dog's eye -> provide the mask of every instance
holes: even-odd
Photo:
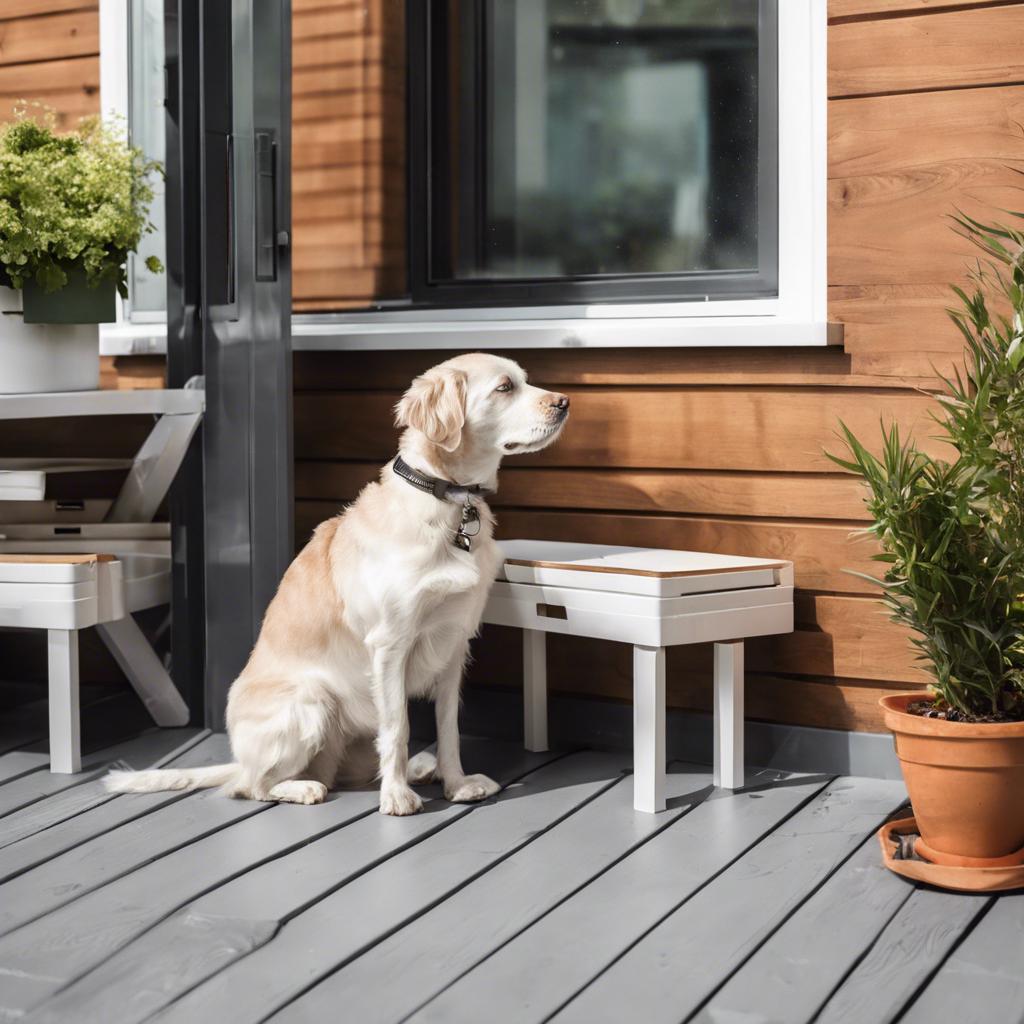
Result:
[[[495,389],[496,392],[505,393],[510,392],[514,389],[512,383],[506,381],[497,386]]]

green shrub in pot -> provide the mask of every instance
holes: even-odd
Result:
[[[986,256],[972,275],[971,292],[955,288],[961,306],[948,312],[966,339],[964,368],[941,380],[940,411],[935,416],[938,434],[952,446],[948,460],[922,453],[894,427],[884,428],[881,455],[876,457],[843,425],[849,458],[829,457],[863,478],[869,488],[868,508],[887,570],[880,584],[894,618],[910,627],[921,658],[933,676],[932,688],[944,713],[963,720],[1024,719],[1024,333],[1024,233],[958,216],[963,234],[982,247]],[[998,314],[989,311],[992,298],[1009,309]]]
[[[23,290],[25,322],[97,322],[114,319],[114,292],[126,295],[126,260],[145,234],[153,230],[147,213],[154,195],[150,181],[161,165],[146,159],[140,150],[127,144],[121,132],[96,118],[83,120],[76,132],[58,133],[52,111],[34,118],[22,107],[13,121],[0,127],[0,266],[10,285]],[[145,263],[153,273],[162,271],[159,261],[151,256]]]
[[[881,453],[877,456],[843,425],[847,456],[831,456],[840,466],[859,475],[868,485],[867,505],[886,571],[878,582],[894,618],[909,627],[920,658],[932,676],[930,694],[897,693],[881,699],[886,723],[895,735],[897,753],[912,802],[924,858],[955,867],[984,867],[1001,857],[1024,863],[1024,632],[1024,231],[956,216],[959,232],[983,250],[968,290],[954,289],[960,304],[949,312],[965,339],[964,368],[940,380],[939,409],[934,416],[938,436],[949,444],[945,459],[921,451],[894,426],[882,429]]]

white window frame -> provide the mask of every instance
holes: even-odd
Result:
[[[778,4],[779,174],[779,242],[778,295],[774,298],[560,306],[447,309],[410,309],[349,313],[295,314],[291,317],[293,350],[499,349],[565,347],[807,347],[842,343],[842,327],[827,321],[827,6],[819,0],[783,0]],[[127,0],[100,0],[101,109],[127,118],[129,106],[129,24]],[[119,303],[118,322],[101,328],[101,353],[111,355],[166,352],[166,324],[152,322],[154,314],[132,314]]]

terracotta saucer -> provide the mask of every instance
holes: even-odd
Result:
[[[1024,863],[1020,863],[1017,854],[995,860],[987,866],[969,866],[935,863],[920,858],[921,845],[915,818],[911,817],[885,823],[877,833],[882,850],[884,865],[894,872],[914,881],[960,892],[993,892],[1024,888]],[[1004,863],[1018,859],[1018,863]]]

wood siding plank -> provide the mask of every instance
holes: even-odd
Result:
[[[866,19],[873,16],[901,14],[919,14],[951,8],[967,8],[973,6],[991,6],[1007,0],[828,0],[828,17],[830,21],[842,18],[857,17]]]
[[[1024,35],[1024,5],[1016,4],[923,14],[919,16],[838,23],[829,27],[829,97],[957,88],[972,86],[1024,82],[1024,68],[1019,41]]]
[[[92,7],[86,9],[43,16],[0,21],[0,65],[17,65],[82,56],[96,56],[99,51],[99,37],[98,8]]]
[[[794,560],[797,586],[805,589],[852,593],[873,593],[872,585],[852,572],[877,573],[878,565],[872,558],[875,543],[867,537],[851,536],[851,526],[799,521],[635,515],[558,511],[507,509],[501,512],[497,530],[498,539],[528,538],[680,549]],[[335,502],[298,501],[295,507],[295,537],[297,549],[307,542],[314,528],[340,510]]]
[[[871,448],[873,438],[880,438],[879,421],[898,423],[903,431],[915,434],[923,448],[936,454],[951,449],[930,439],[935,429],[928,413],[937,406],[928,396],[909,391],[805,389],[793,392],[775,388],[607,389],[568,392],[574,403],[569,423],[559,442],[542,452],[517,458],[509,464],[584,467],[711,469],[792,472],[822,472],[836,469],[823,453],[826,446],[838,451],[837,426],[841,419]],[[334,392],[302,392],[295,399],[295,453],[300,458],[389,460],[397,447],[397,431],[393,424],[393,409],[400,393]]]
[[[525,507],[661,512],[696,514],[744,515],[754,508],[763,516],[867,520],[862,483],[844,474],[766,474],[718,471],[571,470],[509,467],[501,470],[499,492],[487,501],[492,508]],[[295,496],[299,499],[326,500],[342,503],[352,501],[366,484],[378,479],[381,469],[377,463],[298,460],[295,467]]]
[[[825,674],[818,676],[780,676],[772,670],[748,670],[745,683],[745,713],[746,719],[819,728],[880,733],[886,731],[878,699],[891,692],[920,689],[920,682],[897,680],[878,681],[838,678]],[[628,705],[632,703],[631,649],[624,645],[578,641],[551,635],[548,640],[548,667],[551,693],[612,699]],[[711,650],[705,646],[681,648],[668,658],[666,695],[669,708],[709,713],[712,709]],[[482,638],[474,643],[474,661],[467,672],[468,687],[497,687],[521,694],[522,684],[517,650],[523,646],[519,635],[496,639],[492,627],[485,627]],[[750,649],[761,661],[763,648],[750,642]]]
[[[835,286],[910,284],[931,286],[961,280],[976,250],[953,232],[950,216],[958,207],[982,219],[999,217],[999,209],[1018,208],[1019,180],[1009,165],[1023,155],[1017,124],[1024,118],[1024,87],[1009,87],[833,101],[829,107],[829,284]]]
[[[97,5],[94,0],[4,0],[3,6],[0,10],[0,25],[5,21],[20,18],[52,14],[59,11],[82,10],[97,10]]]
[[[750,385],[783,386],[789,389],[839,386],[848,388],[909,386],[884,376],[867,377],[854,373],[851,357],[838,346],[794,349],[739,348],[735,349],[648,348],[625,346],[613,349],[545,349],[497,353],[515,360],[529,372],[531,383],[560,390],[581,385],[666,387],[675,386],[729,387]],[[352,390],[404,390],[415,377],[444,357],[433,352],[299,352],[293,358],[295,391]],[[946,285],[932,296],[931,308],[946,306],[950,291]],[[929,369],[924,380],[908,382],[910,386],[933,384]]]
[[[869,597],[797,593],[795,632],[774,637],[753,638],[747,641],[747,669],[753,673],[800,676],[818,680],[839,679],[924,685],[930,678],[917,662],[908,631],[891,623],[879,600]],[[549,654],[549,676],[555,688],[569,685],[574,676],[588,681],[606,674],[622,692],[602,694],[628,697],[632,671],[628,645],[553,634],[548,636]],[[520,671],[517,632],[503,627],[488,627],[486,636],[475,652],[480,671],[473,671],[473,678],[490,678],[501,685],[516,686]],[[709,683],[711,670],[710,645],[694,645],[668,655],[670,677],[688,676],[696,683]]]

